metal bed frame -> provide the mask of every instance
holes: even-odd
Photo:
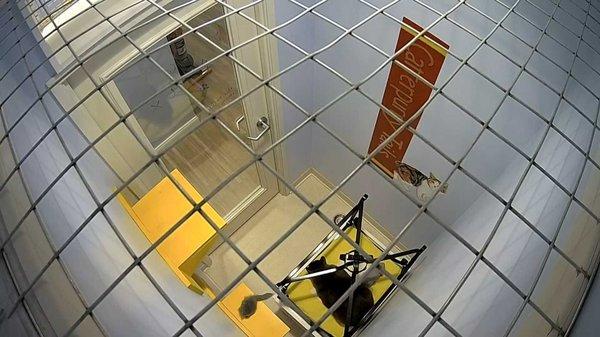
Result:
[[[315,248],[310,254],[281,281],[277,285],[286,296],[291,283],[314,278],[340,270],[347,270],[351,273],[353,284],[356,280],[356,276],[362,271],[361,264],[370,264],[375,262],[374,257],[365,257],[355,250],[340,255],[340,260],[344,263],[333,268],[300,276],[303,270],[340,236],[336,231],[331,231]],[[365,194],[360,200],[342,219],[338,225],[343,232],[352,227],[356,228],[355,244],[360,245],[363,235],[367,236],[375,245],[379,249],[383,251],[385,246],[362,228],[364,203],[369,196]],[[392,282],[379,299],[374,304],[357,326],[344,326],[344,337],[349,337],[357,335],[363,331],[395,293],[398,287],[396,283]],[[401,269],[400,274],[395,278],[400,282],[404,280],[417,258],[428,248],[424,244],[423,247],[386,255],[381,261],[390,260],[397,264]],[[296,310],[302,310],[296,307],[283,306],[287,312],[302,324],[309,327],[315,323],[311,321],[307,322]],[[315,333],[321,336],[334,337],[320,326]],[[348,298],[349,303],[347,317],[352,317],[352,307],[353,293]],[[409,259],[403,258],[412,255]]]

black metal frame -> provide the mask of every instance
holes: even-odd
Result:
[[[331,240],[338,234],[332,231],[313,251],[309,256],[305,259],[285,278],[276,285],[287,295],[288,286],[292,283],[313,278],[345,269],[350,270],[353,283],[356,281],[356,277],[361,270],[360,264],[372,264],[375,260],[372,256],[366,257],[355,250],[340,255],[340,259],[344,262],[336,267],[300,276],[291,276],[298,274],[309,262],[313,260],[323,251],[325,243]],[[349,337],[354,335],[363,330],[372,320],[382,307],[391,297],[398,287],[395,283],[392,283],[380,298],[375,302],[373,306],[361,320],[357,326],[344,326],[344,337]],[[355,243],[360,246],[363,234],[362,225],[364,203],[369,196],[365,194],[360,200],[343,218],[339,223],[340,229],[345,230],[353,225],[356,229]],[[381,261],[389,260],[399,265],[401,269],[400,273],[397,277],[398,282],[403,279],[418,257],[424,252],[427,247],[424,244],[423,247],[386,255]],[[348,303],[347,322],[351,321],[353,305],[353,291],[348,298]],[[332,336],[328,332],[319,327],[318,330]],[[410,255],[414,255],[408,259],[404,258],[400,260],[399,258]]]

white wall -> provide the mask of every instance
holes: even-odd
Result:
[[[22,306],[17,309],[14,315],[8,318],[0,328],[0,334],[3,336],[13,336],[17,337],[26,336],[32,336],[36,335],[34,324],[25,311]],[[0,318],[4,318],[18,294],[12,281],[6,264],[3,259],[0,262]]]
[[[280,86],[277,88],[309,114],[314,113],[315,87],[313,82],[317,65],[311,61],[307,61],[297,66],[280,77]],[[286,178],[289,182],[293,182],[312,165],[312,136],[313,124],[309,123],[292,136],[284,144],[285,152]],[[306,51],[311,53],[314,49],[315,31],[315,18],[311,15],[305,15],[293,23],[278,31],[279,35]],[[283,135],[291,131],[307,117],[303,112],[282,98],[282,113]],[[285,69],[302,59],[305,55],[279,39],[277,43],[280,69]],[[294,18],[303,10],[299,7],[287,1],[276,3],[275,8],[276,24],[281,25]],[[299,2],[309,6],[315,0],[303,0]]]
[[[521,298],[485,264],[479,263],[442,317],[463,336],[496,336],[504,333],[522,302]],[[513,213],[509,212],[502,222],[484,256],[515,284],[524,293],[529,293],[548,248],[547,244]],[[460,279],[474,259],[474,255],[448,234],[442,234],[430,245],[425,259],[407,281],[406,286],[435,310],[439,309],[457,285]],[[552,252],[532,297],[533,301],[565,329],[575,314],[573,310],[586,283],[582,275],[577,273],[567,261],[556,252]],[[514,208],[523,212],[524,216],[548,237],[552,237],[557,228],[560,217],[565,212],[568,199],[560,189],[538,171],[533,170],[525,181],[523,187],[514,202]],[[598,258],[595,249],[600,233],[596,221],[578,205],[571,204],[557,241],[557,246],[588,271]],[[376,336],[391,329],[406,329],[408,335],[418,334],[431,317],[404,294],[398,294],[369,327],[366,335]],[[483,193],[473,204],[452,226],[474,247],[480,248],[492,228],[487,219],[501,211],[502,205]],[[573,158],[574,154],[566,140],[551,136],[548,141],[557,143],[555,150],[540,153],[540,161],[550,160],[560,163],[557,178],[571,184],[577,179],[571,173],[581,168],[582,161]],[[544,336],[551,328],[529,305],[517,322],[512,335],[519,336]],[[586,173],[580,195],[582,202],[597,204],[600,171]],[[514,161],[499,178],[492,187],[501,189],[510,185],[511,178],[520,171],[520,163]],[[428,336],[446,336],[450,334],[438,325]],[[575,124],[575,130],[582,126]]]
[[[425,111],[417,131],[454,160],[460,159],[479,131],[480,125],[445,97],[438,95]],[[309,133],[287,143],[291,179],[304,167],[293,162],[293,158],[303,157],[335,184],[344,178],[358,163],[355,157],[315,124]],[[366,154],[376,117],[379,109],[360,94],[353,92],[322,114],[320,120],[359,153]],[[406,198],[389,187],[387,183],[370,169],[364,169],[343,189],[354,198],[368,192],[378,202],[369,202],[369,210],[391,233],[398,232],[415,211]],[[502,99],[503,91],[469,67],[463,67],[444,90],[445,94],[483,121],[488,120]],[[371,73],[385,58],[355,38],[347,37],[317,57],[353,82]],[[496,130],[528,154],[532,153],[536,144],[529,139],[543,126],[543,121],[516,100],[509,97],[502,104],[491,125]],[[485,184],[490,185],[518,154],[486,130],[462,165]],[[314,62],[308,61],[308,65],[313,67],[314,77],[307,79],[308,71],[302,72],[283,84],[289,93],[305,92],[307,87],[313,87],[312,95],[298,95],[298,104],[312,106],[311,112],[321,108],[347,89],[347,85]],[[483,191],[460,172],[451,177],[449,193],[433,203],[430,208],[447,223],[452,223]],[[469,62],[478,71],[483,73],[505,89],[514,81],[519,68],[489,46],[483,46]],[[548,119],[558,101],[558,96],[530,75],[523,74],[519,78],[512,92],[519,99]],[[400,27],[395,21],[379,15],[357,30],[358,34],[389,54],[393,53]],[[445,179],[451,168],[450,164],[431,148],[414,136],[404,160],[427,173],[431,171]],[[358,1],[338,1],[332,0],[317,9],[319,13],[347,27],[354,25],[373,12]],[[299,29],[302,38],[291,39],[309,51],[323,47],[343,32],[312,14],[314,29]],[[475,38],[447,21],[443,21],[431,31],[449,44],[451,51],[461,57],[467,56],[478,42]],[[562,89],[566,74],[536,52],[526,68],[558,90]],[[531,49],[509,34],[503,27],[490,38],[489,43],[521,64]],[[403,2],[390,8],[387,12],[398,18],[405,16],[424,26],[430,25],[438,15],[413,2]],[[449,17],[466,25],[481,38],[490,32],[493,24],[472,10],[463,7]],[[512,13],[504,26],[532,44],[536,42],[540,32],[530,24]],[[381,100],[389,69],[389,65],[361,88],[376,101]],[[546,37],[542,41],[540,49],[554,61],[568,68],[570,64],[562,47]],[[435,236],[435,226],[429,226],[426,231],[410,233],[405,239],[407,244],[418,244],[431,241]],[[588,116],[593,117],[593,102],[587,103],[584,97],[579,98],[574,95],[578,88],[574,84],[569,86],[567,94]],[[492,1],[479,1],[476,6],[490,16],[499,19],[506,11]],[[553,37],[573,48],[572,36],[554,22],[550,31]],[[438,85],[444,82],[459,64],[455,57],[448,56],[438,80]],[[454,1],[439,1],[429,5],[440,11],[448,10]],[[540,13],[526,6],[519,6],[519,12],[537,19]],[[286,110],[287,129],[291,129],[297,122],[293,119],[296,115]],[[577,62],[574,72],[583,75],[583,62]],[[306,35],[314,36],[314,43],[306,42]],[[373,5],[384,5],[389,1],[373,1]],[[310,141],[311,149],[306,157],[306,145]],[[290,53],[282,53],[283,63]],[[290,17],[280,13],[281,21]],[[291,27],[302,28],[302,23]],[[508,191],[501,195],[508,198]]]
[[[310,129],[286,143],[290,179],[295,179],[310,163],[334,183],[341,181],[358,163],[356,157],[315,124]],[[477,134],[478,124],[445,98],[438,96],[424,113],[418,131],[440,149],[454,159],[458,160]],[[369,212],[392,233],[397,233],[413,214],[415,209],[410,202],[371,169],[365,168],[343,190],[355,198],[367,192],[376,202],[368,202]],[[379,109],[360,94],[354,91],[322,114],[320,120],[359,153],[366,154],[376,117]],[[313,70],[300,70],[284,78],[283,85],[286,93],[302,93],[291,97],[302,106],[311,106],[313,112],[330,102],[348,87],[343,82],[314,62],[308,61],[304,67]],[[353,82],[370,74],[385,58],[358,40],[348,37],[317,57]],[[464,69],[452,80],[445,93],[481,119],[489,118],[493,111],[493,102],[499,103],[501,91],[469,69]],[[504,167],[496,162],[507,162],[517,154],[501,146],[489,135],[484,135],[464,165],[485,182],[490,183]],[[430,206],[446,222],[452,222],[482,191],[461,174],[457,174],[450,180],[450,193]],[[528,140],[524,130],[537,130],[542,124],[510,98],[503,106],[493,124],[501,132],[520,146]],[[308,15],[312,20],[310,29],[304,29],[305,22],[291,25],[298,31],[290,39],[308,51],[321,48],[341,34],[340,30],[313,15]],[[427,172],[431,171],[441,178],[445,178],[451,168],[447,161],[415,136],[404,160]],[[393,53],[400,26],[386,17],[378,16],[356,31],[360,35],[388,53]],[[332,1],[318,8],[318,12],[349,28],[373,12],[356,1],[348,2]],[[447,22],[432,31],[451,45],[452,51],[463,57],[475,47],[475,40]],[[478,68],[502,83],[507,83],[513,78],[496,70],[496,62],[508,63],[488,48],[485,55],[476,54]],[[389,12],[399,18],[405,15],[425,26],[434,20],[436,16],[411,2],[391,7]],[[439,232],[438,227],[428,221],[408,234],[403,241],[408,245],[418,245],[431,241]],[[389,70],[388,66],[361,88],[377,102],[381,99]],[[456,68],[458,62],[449,55],[437,83],[442,83]],[[297,113],[288,108],[284,112],[287,130],[298,124]],[[511,40],[502,46],[509,53],[522,47]],[[284,64],[290,55],[280,46],[280,57]],[[518,123],[510,116],[516,112],[523,116]],[[314,36],[314,43],[306,42],[306,35]],[[296,158],[302,158],[303,166],[295,162]],[[281,21],[290,17],[280,13]],[[312,93],[305,94],[306,88],[312,88]],[[461,19],[468,15],[463,13]]]

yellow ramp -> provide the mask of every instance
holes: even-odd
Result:
[[[217,238],[215,230],[199,212],[195,212],[157,247],[157,251],[185,286],[199,293],[203,292],[201,285],[191,277],[198,264],[207,253]],[[132,207],[120,193],[117,198],[121,204],[127,211],[150,242],[154,243],[191,210],[192,206],[185,196],[169,178],[165,177],[136,203]],[[173,170],[171,175],[197,204],[202,201],[202,197],[178,170]],[[201,208],[220,229],[225,225],[225,220],[207,203]]]

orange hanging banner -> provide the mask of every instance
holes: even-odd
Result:
[[[392,63],[383,97],[382,104],[404,121],[415,115],[418,110],[422,107],[430,96],[432,89],[403,68],[396,64]],[[397,56],[396,60],[418,74],[430,83],[434,85],[438,76],[450,46],[432,34],[427,32]],[[413,135],[409,130],[405,129],[390,142],[378,153],[373,158],[373,162],[391,177],[396,168],[397,162],[401,162],[407,150]],[[396,130],[403,124],[395,120],[381,109],[378,115],[369,148],[369,154],[382,143]],[[406,45],[424,29],[407,18],[403,18],[402,25],[396,47],[396,52]],[[416,129],[420,119],[420,116],[411,123],[412,127]]]

